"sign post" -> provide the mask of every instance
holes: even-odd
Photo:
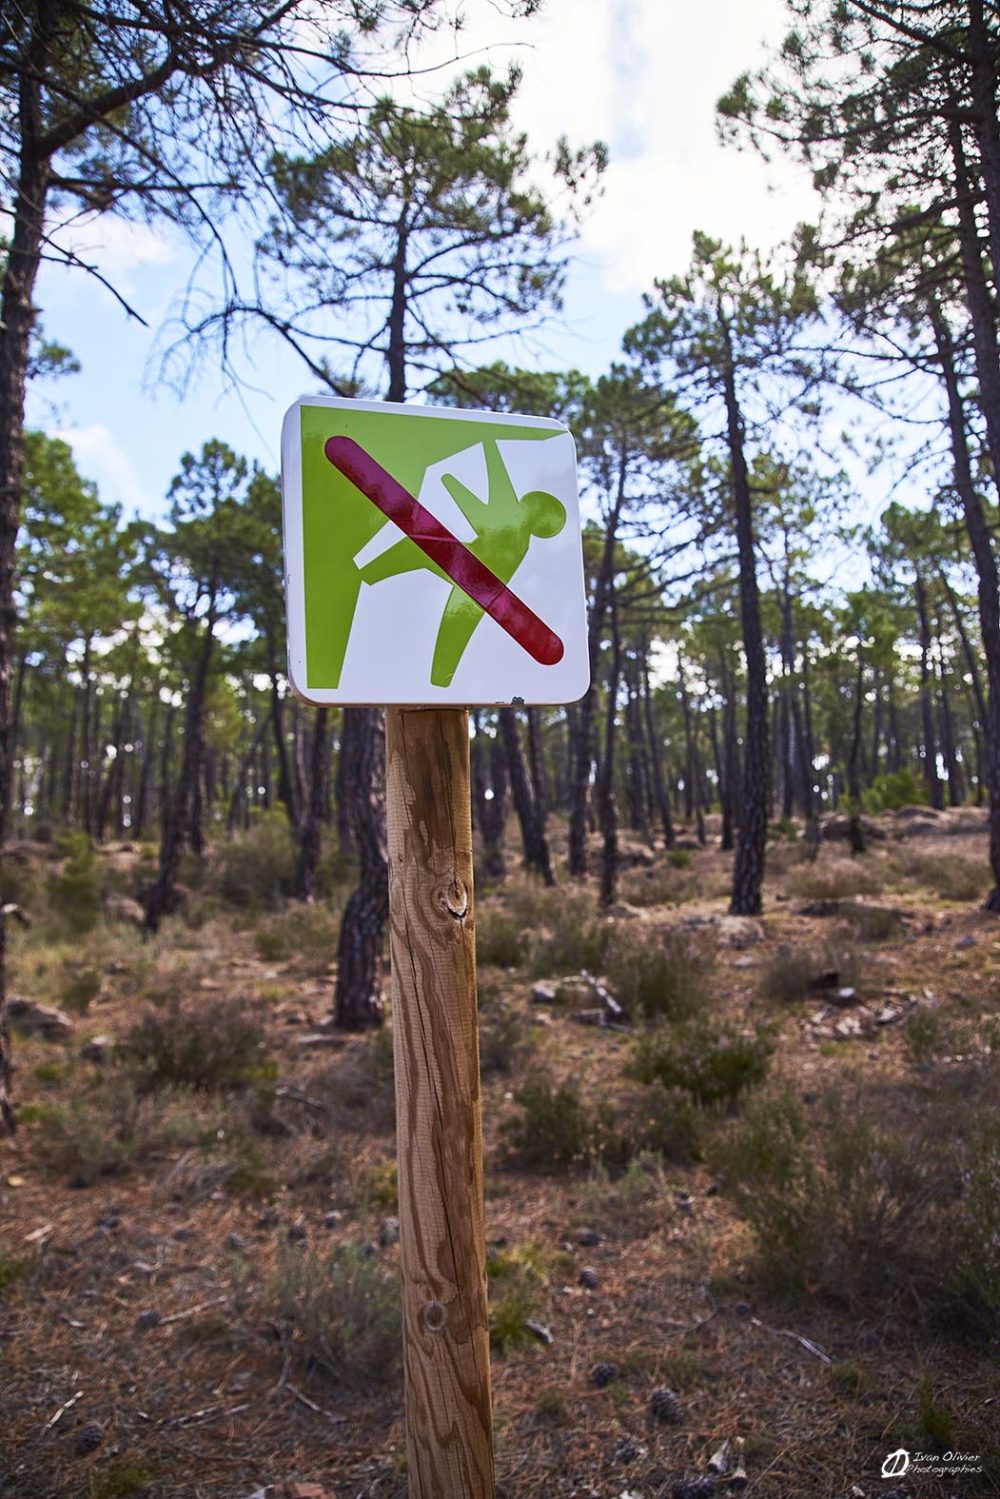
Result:
[[[390,931],[402,1269],[408,1471],[414,1496],[493,1496],[494,1486],[483,1197],[483,1169],[473,904],[468,715],[466,709],[389,709],[387,715],[387,811],[390,887]]]
[[[562,703],[580,698],[590,681],[573,439],[560,424],[544,419],[327,399],[298,401],[284,419],[282,462],[290,680],[298,694],[315,703],[386,705],[388,862],[408,1470],[412,1499],[494,1499],[494,1481],[483,1192],[483,1164],[475,955],[468,704]]]

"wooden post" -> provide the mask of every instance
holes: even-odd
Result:
[[[466,709],[387,709],[387,804],[394,1051],[396,1088],[407,1446],[410,1499],[493,1499],[495,1487],[493,1457],[483,1195],[483,1166],[475,966],[468,715]]]

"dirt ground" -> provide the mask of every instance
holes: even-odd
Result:
[[[393,1321],[397,1263],[389,1030],[346,1038],[319,1029],[329,1010],[335,910],[248,912],[199,890],[188,911],[147,942],[124,921],[108,919],[76,938],[42,919],[14,937],[11,990],[71,1014],[71,1033],[15,1036],[21,1128],[0,1150],[0,1495],[34,1499],[194,1496],[243,1499],[280,1482],[315,1483],[337,1499],[406,1494],[402,1392]],[[569,940],[558,903],[517,876],[480,894],[481,965],[487,1218],[494,1324],[493,1391],[498,1483],[503,1495],[654,1499],[705,1473],[711,1456],[728,1441],[728,1467],[714,1488],[764,1499],[938,1499],[1000,1495],[1000,1408],[996,1324],[912,1281],[876,1296],[806,1280],[794,1290],[763,1274],[756,1238],[712,1148],[659,1152],[640,1144],[675,1097],[622,1073],[645,1026],[581,1024],[579,998],[534,993],[580,971],[552,972],[552,945]],[[985,819],[974,811],[883,815],[862,861],[831,840],[810,863],[799,839],[773,844],[761,922],[726,923],[729,858],[710,846],[672,860],[627,837],[620,900],[610,918],[619,955],[673,931],[707,962],[708,1024],[750,1031],[763,1023],[773,1047],[765,1090],[782,1088],[802,1099],[884,1099],[887,1112],[954,1098],[954,1130],[965,1131],[973,1098],[995,1111],[1000,1002],[1000,922],[977,906],[985,887]],[[158,1086],[117,1045],[146,1011],[160,1017],[220,1014],[224,1048],[240,1013],[252,1015],[263,1039],[251,1074],[200,1089]],[[505,1123],[520,1116],[519,1090],[535,1076],[577,1088],[579,1160],[526,1166]],[[603,1103],[621,1113],[639,1146],[598,1159]],[[138,850],[106,852],[102,868],[127,889]],[[883,1479],[882,1462],[900,1448],[912,1454],[909,1472]],[[664,1388],[675,1397],[661,1420],[650,1402]],[[798,962],[809,981],[801,994],[784,970]],[[25,866],[48,867],[50,852],[24,850]],[[748,1483],[731,1482],[740,1449]],[[724,1143],[729,1118],[709,1131]]]

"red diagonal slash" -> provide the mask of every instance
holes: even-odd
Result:
[[[386,471],[363,447],[351,438],[339,436],[328,439],[324,447],[326,458],[436,563],[447,575],[541,665],[554,665],[563,657],[564,645],[560,638],[444,525]]]

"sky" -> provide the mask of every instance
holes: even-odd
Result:
[[[514,118],[536,152],[545,153],[563,133],[576,145],[602,138],[611,152],[602,195],[585,220],[568,277],[563,313],[516,350],[498,348],[494,354],[550,368],[574,366],[596,376],[618,355],[622,334],[642,313],[642,296],[656,278],[685,270],[694,229],[768,249],[784,241],[798,222],[816,215],[816,204],[804,173],[785,160],[764,164],[755,154],[722,147],[716,138],[714,102],[740,72],[761,62],[765,43],[778,43],[788,23],[782,0],[545,0],[540,15],[516,23],[498,13],[489,0],[466,0],[468,23],[460,39],[466,62],[486,59],[498,67],[515,58],[524,72]],[[183,240],[142,225],[102,218],[76,230],[74,242],[143,316],[148,327],[126,317],[116,300],[92,278],[51,265],[43,267],[36,296],[45,335],[70,347],[81,363],[81,373],[35,386],[29,396],[28,422],[70,442],[80,471],[97,483],[104,501],[121,503],[127,514],[163,515],[166,492],[181,454],[216,436],[276,473],[282,414],[295,398],[316,388],[293,354],[263,336],[247,350],[241,391],[228,390],[210,363],[180,397],[157,377],[172,310],[190,275],[193,254]],[[455,69],[452,44],[442,38],[427,46],[420,61],[441,66],[419,84],[420,94],[429,99]]]

